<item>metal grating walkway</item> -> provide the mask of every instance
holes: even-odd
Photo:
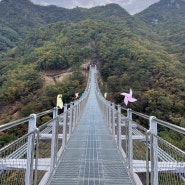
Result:
[[[53,177],[50,184],[53,185],[132,185],[131,181],[124,165],[120,154],[107,128],[102,116],[96,100],[94,82],[94,73],[92,73],[90,95],[87,103],[86,108],[75,130],[73,135],[70,140]]]

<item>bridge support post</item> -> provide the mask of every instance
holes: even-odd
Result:
[[[74,102],[73,104],[73,121],[72,126],[73,124],[72,129],[72,133],[74,131],[76,123],[76,107]]]
[[[67,126],[67,104],[65,104],[64,107],[64,111],[63,126],[63,132],[62,145],[62,149],[63,151],[65,147],[67,142],[67,128],[66,130]]]
[[[78,121],[79,109],[79,105],[76,101],[76,119],[75,123],[79,122]]]
[[[25,178],[25,185],[32,185],[33,183],[33,169],[34,153],[35,149],[34,151],[35,144],[34,146],[35,136],[35,134],[32,134],[28,136],[27,151],[27,164]],[[33,132],[36,130],[36,118],[37,118],[36,114],[31,114],[30,117],[28,128],[28,133]]]
[[[133,146],[132,131],[132,114],[131,109],[127,109],[127,115],[128,131],[128,138],[127,142],[129,143],[127,143],[128,151],[127,149],[128,154],[126,155],[128,155],[129,167],[130,172],[133,173]]]
[[[110,106],[112,106],[110,101],[109,103],[108,101],[108,127],[111,132],[111,111],[112,107]]]
[[[112,107],[112,133],[114,140],[115,138],[115,105],[113,102]]]
[[[118,105],[118,111],[117,109],[118,114],[117,119],[118,117],[117,130],[117,141],[118,149],[122,150],[121,149],[122,147],[121,132],[121,107],[122,106]]]
[[[153,116],[152,115],[149,119],[150,123],[150,144],[151,148],[150,152],[151,164],[151,185],[158,185],[158,143],[156,135],[157,137],[157,123],[154,119],[156,118]]]
[[[54,168],[56,164],[57,159],[57,155],[58,139],[58,132],[59,120],[57,119],[58,113],[58,109],[56,106],[53,111],[53,119],[55,119],[53,124],[52,127],[52,134],[51,149],[51,158],[50,167],[50,171],[51,173]]]
[[[78,118],[78,122],[80,120],[82,107],[83,107],[83,101],[81,100],[79,100],[79,105]]]
[[[78,104],[74,103],[74,107],[75,113],[74,117],[75,119],[75,127],[77,122],[77,118],[78,110],[77,105]]]
[[[108,100],[106,105],[107,107],[107,125],[109,130],[110,130],[110,126],[109,128],[110,124],[110,102]]]
[[[107,123],[107,99],[105,102],[104,109],[105,121],[106,125]]]
[[[106,105],[106,101],[103,105],[103,113],[106,124],[107,122],[106,118],[107,118]]]
[[[73,104],[71,101],[70,106],[70,112],[69,125],[69,137],[70,137],[72,133],[72,129],[73,125],[72,126],[73,122]]]
[[[57,117],[58,115],[58,108],[56,107],[54,107],[53,112],[53,119]]]
[[[80,114],[81,104],[78,99],[78,105],[77,103],[78,111],[77,119],[78,117],[77,122],[78,122],[80,118]]]

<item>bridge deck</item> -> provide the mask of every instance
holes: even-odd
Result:
[[[102,116],[96,100],[94,82],[94,76],[92,76],[90,93],[85,110],[70,140],[53,177],[50,183],[52,185],[106,185],[130,185],[132,184],[120,154],[107,128]]]

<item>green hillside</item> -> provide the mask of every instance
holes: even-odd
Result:
[[[138,17],[148,24],[154,28],[154,30],[160,30],[164,32],[168,31],[169,34],[174,32],[178,32],[182,30],[183,29],[185,25],[184,26],[185,10],[184,12],[185,6],[185,1],[183,0],[161,0],[157,3],[152,5],[148,8],[135,16]]]
[[[179,60],[184,63],[185,59],[185,53],[184,55],[185,45],[185,30],[184,32],[185,26],[185,1],[183,0],[173,0],[175,1],[167,0],[161,0],[161,1],[151,6],[147,9],[135,16],[138,18],[142,20],[150,26],[157,35],[158,33],[158,38],[163,45],[165,46],[169,53],[178,57]]]

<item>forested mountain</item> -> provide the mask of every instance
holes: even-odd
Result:
[[[0,18],[1,16],[0,23],[0,50],[4,50],[15,45],[13,44],[20,39],[19,38],[26,34],[34,29],[47,24],[62,21],[77,22],[88,18],[93,19],[97,19],[107,21],[115,23],[116,19],[118,21],[123,19],[127,20],[130,17],[128,13],[123,9],[119,6],[114,4],[90,9],[77,8],[70,10],[53,6],[44,7],[44,6],[35,5],[28,0],[2,0],[0,3]]]
[[[158,34],[158,38],[160,41],[166,48],[171,54],[173,54],[177,55],[179,60],[184,63],[185,59],[185,52],[184,54],[185,47],[185,1],[183,0],[161,0],[161,1],[151,6],[136,16],[137,17],[147,23],[153,30],[155,32]]]
[[[169,33],[178,32],[182,30],[185,26],[185,10],[185,1],[183,0],[161,0],[157,3],[152,5],[148,8],[140,13],[136,15],[134,15],[138,17],[144,21],[149,25],[150,25],[156,29],[161,29],[161,31],[166,31],[167,29]]]
[[[103,86],[101,86],[102,92],[108,92],[108,99],[124,106],[123,99],[120,95],[121,92],[128,92],[131,87],[138,101],[128,106],[135,110],[147,114],[157,116],[158,118],[170,121],[181,126],[185,126],[185,115],[184,111],[185,101],[185,76],[184,72],[185,66],[182,56],[184,55],[183,51],[174,52],[175,47],[175,43],[183,47],[183,42],[179,42],[172,40],[175,36],[179,39],[183,32],[173,32],[176,23],[178,28],[178,21],[165,25],[168,17],[171,19],[170,11],[171,1],[164,0],[152,6],[140,14],[132,16],[119,6],[114,4],[90,9],[77,8],[70,10],[53,6],[45,7],[32,4],[29,0],[2,0],[0,3],[0,47],[0,113],[1,123],[4,123],[12,119],[28,115],[32,113],[52,108],[55,104],[57,94],[62,93],[64,102],[68,103],[74,99],[74,93],[78,92],[82,93],[86,83],[86,72],[82,72],[82,66],[92,63],[97,64],[101,77]],[[159,16],[164,14],[164,22],[155,21],[154,13]],[[184,12],[179,11],[177,15],[183,19]],[[59,80],[64,73],[69,75],[62,80]],[[185,141],[183,139],[179,145],[184,146]],[[164,13],[163,3],[166,8]],[[180,9],[176,8],[176,12]]]

